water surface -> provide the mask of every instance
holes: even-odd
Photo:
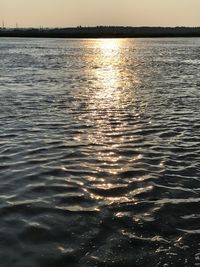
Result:
[[[96,266],[113,267],[128,267],[132,266],[151,267],[183,266],[187,267],[200,266],[200,90],[200,39],[117,39],[93,40],[41,39],[2,39],[0,41],[0,214],[0,264],[4,267],[92,267]]]

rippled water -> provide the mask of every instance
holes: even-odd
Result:
[[[150,267],[186,266],[191,267],[200,266],[200,90],[200,39],[158,39],[102,40],[0,39],[0,218],[0,266],[5,267],[112,267],[130,267],[135,266]]]

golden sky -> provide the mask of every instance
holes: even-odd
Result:
[[[182,26],[200,26],[200,0],[0,0],[0,20],[5,22],[5,26],[12,27],[16,25],[16,23],[21,27],[27,27],[31,26],[36,27],[42,26],[46,27],[62,27],[82,25],[83,26],[108,25],[142,26]]]

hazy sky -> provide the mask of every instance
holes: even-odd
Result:
[[[83,26],[104,25],[119,25],[142,26],[146,25],[153,26],[161,25],[162,26],[178,26],[182,25],[189,26],[200,26],[200,0],[0,0],[0,21],[4,20],[6,26],[15,26],[17,22],[19,26],[32,26],[36,27],[40,26],[59,27],[83,25]]]

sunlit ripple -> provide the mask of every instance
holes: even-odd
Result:
[[[142,159],[143,155],[139,152],[129,156],[125,156],[120,155],[120,151],[124,151],[123,146],[130,142],[134,143],[134,137],[131,132],[128,134],[129,125],[131,116],[137,117],[140,111],[135,112],[133,108],[136,100],[135,93],[140,83],[140,79],[137,74],[129,69],[130,61],[129,55],[126,50],[129,45],[129,41],[124,39],[103,39],[92,42],[93,49],[95,53],[88,55],[87,60],[93,67],[85,70],[92,81],[90,88],[86,97],[86,113],[79,115],[79,120],[93,127],[87,129],[87,132],[81,133],[74,136],[75,141],[81,143],[87,143],[93,146],[87,154],[90,160],[81,163],[81,167],[85,170],[92,170],[96,174],[87,177],[88,181],[94,184],[90,189],[92,190],[91,197],[95,199],[104,199],[104,203],[123,203],[134,199],[134,194],[123,194],[120,196],[109,196],[110,192],[118,188],[123,188],[126,192],[126,186],[117,182],[120,176],[133,169],[135,164]],[[98,196],[98,192],[105,190],[104,196]],[[137,190],[137,192],[144,192],[149,189],[142,188],[141,190]],[[143,180],[142,175],[138,179]],[[126,118],[127,114],[129,117],[128,121]]]

